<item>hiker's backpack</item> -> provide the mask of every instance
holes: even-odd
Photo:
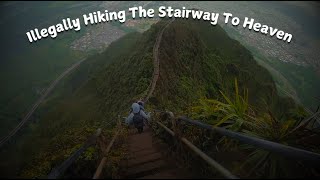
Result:
[[[144,120],[142,115],[140,114],[140,110],[138,113],[134,113],[133,119],[133,123],[136,128],[143,127],[144,124],[143,121]]]

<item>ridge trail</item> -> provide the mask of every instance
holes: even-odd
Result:
[[[173,159],[169,159],[165,154],[165,149],[168,149],[167,145],[164,144],[156,138],[153,138],[152,133],[152,129],[147,124],[144,130],[141,134],[137,134],[134,128],[129,131],[129,136],[127,140],[128,148],[128,155],[122,166],[123,171],[122,174],[124,178],[153,179],[158,179],[160,178],[165,179],[169,178],[170,179],[186,179],[192,177],[185,169],[177,167],[177,166]],[[163,33],[168,26],[175,20],[173,19],[165,25],[158,35],[153,49],[153,58],[154,70],[152,80],[148,88],[149,92],[144,100],[146,103],[154,91],[159,75],[159,48],[161,41]]]
[[[159,58],[159,48],[161,41],[164,30],[175,20],[173,18],[161,31],[158,36],[156,40],[156,42],[153,48],[153,59],[154,68],[152,80],[148,87],[149,91],[147,95],[144,99],[144,102],[147,102],[152,94],[156,86],[157,81],[159,77],[160,72],[159,71],[159,65],[160,67]]]

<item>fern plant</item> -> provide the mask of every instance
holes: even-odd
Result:
[[[235,79],[235,93],[234,100],[221,91],[220,92],[226,102],[222,102],[218,100],[210,99],[206,99],[204,98],[200,99],[200,105],[192,108],[193,117],[205,120],[216,127],[221,126],[235,131],[239,131],[244,123],[252,123],[247,118],[251,118],[250,113],[253,112],[249,106],[248,101],[248,89],[244,90],[243,96],[240,95],[238,85],[237,79]]]
[[[192,108],[193,118],[199,119],[204,121],[216,127],[220,126],[229,129],[233,131],[241,131],[243,125],[249,125],[253,123],[251,115],[253,111],[250,107],[248,101],[248,89],[244,89],[243,96],[240,95],[238,85],[237,79],[235,79],[234,84],[235,89],[234,98],[229,97],[221,91],[220,92],[223,98],[224,102],[218,100],[210,99],[206,99],[204,98],[200,99],[200,105]],[[229,139],[225,137],[222,137],[217,144],[222,144],[222,148],[230,150],[237,148],[237,143],[235,140]]]
[[[296,138],[290,131],[297,126],[296,120],[292,119],[276,119],[270,111],[260,117],[256,117],[254,125],[243,131],[248,135],[275,142],[287,145],[296,140]],[[280,156],[265,150],[249,145],[244,144],[240,146],[242,149],[247,150],[251,152],[248,156],[246,160],[242,165],[242,168],[249,165],[251,170],[249,171],[248,176],[250,176],[254,171],[257,175],[266,176],[272,178],[289,175],[290,169],[290,164],[284,158]]]
[[[257,115],[250,106],[248,102],[248,89],[244,90],[243,97],[239,93],[237,78],[235,80],[235,93],[233,98],[220,91],[223,98],[224,102],[217,100],[203,98],[199,100],[199,105],[192,108],[192,117],[206,122],[216,127],[219,126],[235,131],[240,132],[259,138],[287,145],[297,145],[299,140],[303,136],[299,135],[301,129],[296,128],[307,114],[300,108],[291,110],[291,116],[289,117],[283,116],[277,119],[269,109],[266,103],[266,113]],[[248,153],[247,157],[238,170],[244,170],[249,178],[254,172],[257,177],[288,177],[288,175],[292,174],[292,168],[296,168],[294,165],[282,157],[268,151],[249,145],[243,144],[239,145],[236,141],[223,137],[217,142],[219,143],[224,142],[222,147],[226,150],[231,150],[231,145],[238,150]]]

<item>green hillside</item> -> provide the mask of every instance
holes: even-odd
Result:
[[[88,59],[71,75],[58,86],[56,91],[45,103],[41,105],[33,123],[25,130],[28,135],[24,135],[13,145],[2,151],[1,171],[4,176],[9,176],[16,172],[22,172],[18,177],[39,177],[47,174],[53,166],[60,163],[82,143],[91,134],[99,127],[101,127],[106,130],[113,127],[115,119],[119,113],[127,113],[129,109],[131,102],[145,93],[150,82],[153,70],[152,57],[153,44],[155,43],[156,35],[163,23],[163,22],[156,25],[145,34],[133,33],[127,35],[110,45],[107,50]],[[17,171],[11,167],[19,167]],[[18,151],[12,151],[18,147]],[[14,153],[14,160],[11,160]]]
[[[186,20],[176,20],[174,24],[170,26],[164,34],[160,52],[161,61],[160,62],[161,74],[155,94],[154,102],[157,107],[180,110],[185,109],[195,103],[200,97],[213,98],[222,98],[219,90],[227,94],[232,95],[234,91],[234,79],[237,78],[239,83],[239,89],[249,88],[249,102],[260,110],[265,109],[266,104],[270,105],[276,114],[280,115],[288,112],[290,108],[295,106],[293,101],[288,98],[280,98],[277,94],[276,86],[269,72],[257,63],[253,58],[250,52],[242,46],[239,42],[229,38],[224,30],[219,26],[214,27],[209,24],[198,21]]]
[[[66,69],[88,55],[83,52],[71,49],[70,45],[74,40],[78,39],[86,33],[87,29],[78,32],[72,31],[63,33],[54,39],[48,38],[38,43],[29,43],[25,33],[30,30],[36,28],[40,29],[61,21],[61,19],[68,17],[73,18],[81,15],[80,9],[89,11],[98,6],[98,3],[87,2],[81,3],[77,2],[78,7],[71,7],[77,3],[73,2],[9,2],[0,4],[0,10],[3,14],[0,18],[3,28],[0,29],[2,46],[2,54],[0,62],[0,82],[2,85],[0,89],[1,96],[0,99],[0,120],[1,124],[0,131],[0,136],[3,137],[9,133],[21,120],[24,115],[29,111],[31,106],[39,97],[41,92]]]
[[[154,95],[150,100],[151,104],[154,108],[173,111],[176,116],[183,115],[216,126],[222,127],[260,138],[320,153],[315,137],[319,137],[316,132],[296,127],[308,114],[289,97],[280,97],[275,84],[269,71],[257,63],[250,52],[238,42],[228,37],[225,31],[219,26],[213,27],[209,24],[200,21],[184,20],[177,20],[165,31],[160,48],[160,75]],[[217,134],[209,133],[194,127],[184,126],[183,135],[211,156],[219,159],[221,163],[240,177],[254,178],[277,177],[303,177],[308,174],[314,174],[315,170],[293,160],[289,161],[272,153],[228,139]],[[216,177],[216,172],[205,164],[199,163],[183,151],[176,153],[182,156],[187,165],[191,165],[194,172],[202,172],[205,178]]]
[[[157,34],[165,24],[166,19],[154,25],[147,31],[142,34],[138,33],[132,33],[125,36],[110,45],[103,53],[92,56],[58,87],[57,91],[42,105],[41,111],[37,113],[36,121],[26,128],[28,133],[15,142],[15,146],[11,146],[2,152],[0,168],[2,176],[11,176],[18,171],[17,177],[41,177],[49,173],[52,168],[59,164],[77,149],[98,127],[102,127],[106,133],[110,132],[118,114],[124,115],[128,113],[131,103],[147,93],[147,88],[151,80],[153,69],[153,56],[152,52]],[[212,26],[205,22],[189,20],[176,20],[165,30],[160,46],[160,78],[157,83],[156,89],[148,104],[148,108],[167,109],[179,114],[189,113],[189,109],[199,104],[199,99],[206,98],[223,100],[220,90],[228,96],[234,96],[234,81],[236,77],[241,91],[248,87],[249,95],[249,102],[259,115],[267,111],[266,105],[277,116],[288,116],[291,109],[295,107],[293,100],[288,98],[280,98],[277,94],[275,85],[269,72],[256,63],[250,52],[236,41],[229,38],[220,26]],[[83,159],[89,171],[94,171],[94,166],[96,159],[96,153],[92,149]],[[10,160],[14,156],[14,160]]]

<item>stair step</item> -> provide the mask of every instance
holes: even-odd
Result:
[[[136,148],[137,147],[130,147],[131,149],[130,153],[131,152],[135,152],[133,153],[140,151],[151,149],[158,149],[156,148],[161,147],[163,146],[164,148],[163,143],[157,142],[152,143],[154,142],[150,143],[152,144],[152,146],[142,147],[144,146],[140,147]]]
[[[154,174],[166,168],[166,163],[164,160],[160,159],[159,160],[151,162],[149,162],[136,166],[134,166],[130,168],[128,168],[127,173],[127,178],[137,178],[145,176]]]
[[[157,152],[143,156],[138,157],[131,159],[128,161],[128,165],[126,166],[130,167],[135,166],[149,162],[152,162],[158,160],[162,158],[162,154],[160,152]]]
[[[177,177],[176,172],[175,174],[176,169],[171,169],[169,170],[161,171],[157,173],[150,175],[148,175],[137,179],[186,179],[183,177]]]
[[[137,151],[143,149],[152,148],[153,146],[151,142],[152,142],[152,138],[150,134],[151,133],[141,133],[143,134],[134,135],[130,137],[129,138],[129,151],[132,152]]]
[[[136,128],[131,129],[129,131],[129,135],[139,135],[139,134]],[[147,133],[151,132],[152,129],[144,127],[143,132],[141,134]]]
[[[129,160],[137,158],[143,156],[147,156],[151,154],[157,153],[158,152],[157,149],[153,148],[148,148],[146,149],[145,149],[138,151],[130,153],[130,155],[128,159]]]

